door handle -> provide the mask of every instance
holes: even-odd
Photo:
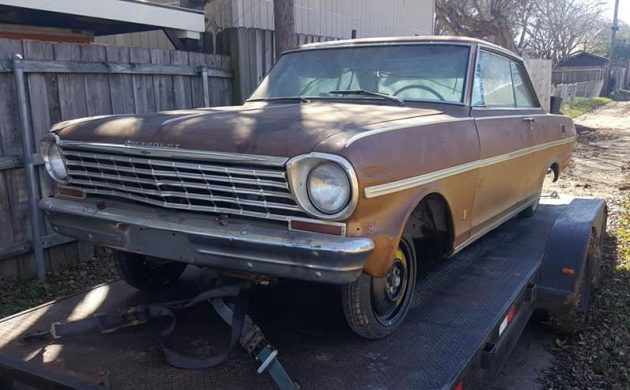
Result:
[[[525,117],[521,119],[526,122],[530,122],[531,123],[536,121],[536,119],[532,117]]]

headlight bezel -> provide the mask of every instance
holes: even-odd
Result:
[[[61,147],[59,138],[55,133],[50,133],[41,138],[40,145],[40,151],[44,164],[46,170],[49,176],[58,183],[65,184],[69,183],[69,176],[67,168],[67,164]],[[59,176],[53,167],[51,156],[51,148],[57,148],[59,153],[59,158],[62,164],[65,174],[64,178]]]
[[[341,221],[347,219],[354,211],[358,201],[359,193],[359,189],[357,176],[353,167],[348,160],[340,156],[328,153],[315,152],[297,156],[289,160],[286,165],[289,185],[293,196],[295,200],[302,209],[311,216],[321,220],[334,221]],[[312,202],[309,193],[309,181],[311,171],[320,165],[327,163],[332,163],[337,165],[346,175],[349,185],[349,198],[343,207],[334,213],[326,213],[319,210]]]

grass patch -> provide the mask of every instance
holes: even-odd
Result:
[[[563,110],[563,114],[572,118],[574,118],[581,115],[592,111],[597,108],[613,101],[612,99],[604,97],[598,97],[596,98],[579,100],[571,106],[567,107]]]
[[[118,276],[111,258],[107,256],[95,257],[72,266],[49,272],[45,282],[34,280],[6,280],[0,283],[0,319],[9,315],[49,301],[67,296],[89,287],[118,278]]]

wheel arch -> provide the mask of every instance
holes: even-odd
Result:
[[[455,236],[454,233],[454,223],[450,204],[446,196],[441,191],[434,189],[430,189],[419,196],[417,201],[412,203],[413,206],[408,209],[400,234],[401,237],[407,229],[411,229],[411,234],[414,240],[416,253],[427,253],[427,249],[432,253],[436,240],[439,244],[439,251],[430,254],[437,256],[447,255],[452,249]]]
[[[543,182],[549,173],[553,173],[553,182],[555,182],[559,179],[561,171],[561,165],[556,159],[552,158],[548,160],[544,164],[540,173],[539,179]]]

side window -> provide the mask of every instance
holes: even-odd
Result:
[[[520,108],[529,108],[538,107],[534,92],[526,81],[526,75],[522,65],[512,62],[511,63],[512,78],[514,86],[514,92],[516,100],[516,106]]]
[[[473,91],[473,106],[490,107],[515,107],[515,100],[512,79],[510,61],[504,57],[483,51],[481,51],[476,70]]]

